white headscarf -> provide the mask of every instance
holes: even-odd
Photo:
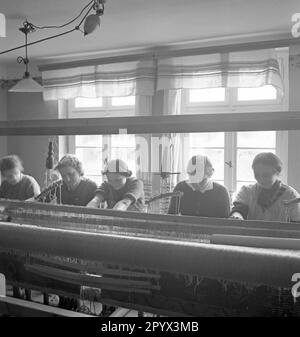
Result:
[[[203,193],[208,190],[211,190],[213,187],[213,183],[207,175],[206,172],[207,166],[211,166],[211,164],[207,156],[199,155],[195,156],[193,156],[189,161],[187,167],[188,181],[187,181],[193,190],[198,190]],[[201,183],[206,177],[207,179],[206,183],[202,184]]]

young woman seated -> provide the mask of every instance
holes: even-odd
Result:
[[[93,181],[85,177],[84,176],[84,172],[82,164],[76,156],[71,154],[67,154],[62,157],[56,166],[55,169],[59,172],[62,179],[62,184],[60,188],[54,188],[51,191],[51,187],[46,189],[50,191],[45,201],[48,202],[55,199],[58,204],[64,204],[78,206],[86,206],[91,200],[94,196],[95,192],[97,188],[97,184]],[[55,182],[52,186],[56,186]]]
[[[102,174],[106,176],[107,180],[96,190],[95,196],[87,206],[97,208],[103,203],[106,202],[108,209],[112,209],[124,211],[126,210],[131,211],[144,211],[144,190],[142,181],[132,177],[132,173],[128,168],[127,164],[122,159],[115,159],[110,161],[109,161],[102,172]]]
[[[176,197],[171,198],[168,214],[175,214],[178,212],[183,215],[207,217],[227,218],[229,216],[230,208],[230,200],[228,191],[224,186],[212,180],[211,178],[214,172],[214,170],[211,162],[207,156],[198,155],[193,157],[188,161],[187,169],[188,179],[178,183],[174,189],[174,192],[179,191],[183,193],[179,204]]]
[[[300,197],[299,196],[298,192],[292,187],[282,183],[280,179],[280,175],[283,165],[279,157],[272,153],[260,153],[253,159],[252,167],[256,181],[256,184],[247,185],[243,186],[237,194],[233,203],[234,206],[231,212],[231,218],[241,219],[275,221],[300,221],[300,204],[295,204],[288,208],[287,209],[283,202],[285,200],[289,200]]]
[[[23,173],[24,170],[21,159],[15,155],[10,155],[2,158],[0,162],[0,167],[2,182],[0,188],[0,198],[19,200],[25,200],[37,196],[40,192],[40,187],[36,180],[32,176],[24,174]]]

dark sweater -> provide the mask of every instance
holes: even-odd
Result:
[[[85,206],[94,198],[95,192],[97,188],[97,184],[93,181],[87,178],[82,177],[80,182],[76,189],[72,191],[68,190],[67,186],[64,182],[61,186],[61,192],[60,188],[56,188],[46,199],[46,202],[50,202],[50,201],[56,193],[57,204],[64,204],[78,206]]]
[[[193,188],[185,181],[183,181],[178,183],[174,189],[174,191],[180,191],[184,193],[182,197],[181,197],[179,210],[182,215],[196,216],[207,217],[226,218],[229,216],[230,208],[230,201],[229,194],[227,190],[223,185],[213,182],[213,188],[203,193],[199,191],[191,189]],[[175,214],[176,206],[176,198],[172,197],[171,200],[168,213],[171,214]]]
[[[13,185],[4,180],[1,185],[0,188],[0,198],[3,198],[17,200],[24,200],[37,196],[40,192],[40,188],[38,184],[35,179],[31,176],[23,174],[22,175],[21,180],[17,184]]]
[[[144,211],[144,187],[142,181],[133,177],[128,177],[125,185],[119,190],[115,190],[107,181],[103,182],[99,188],[97,189],[96,194],[102,195],[104,200],[102,200],[107,202],[107,208],[112,209],[116,203],[125,198],[128,198],[132,200],[132,204],[129,206],[128,211]]]

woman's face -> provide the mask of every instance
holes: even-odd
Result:
[[[21,179],[21,172],[19,168],[12,168],[14,169],[4,170],[6,171],[2,172],[2,176],[3,180],[6,180],[9,184],[14,185],[16,185]]]
[[[68,167],[61,167],[59,171],[63,181],[67,186],[68,190],[70,190],[71,191],[76,189],[76,188],[79,184],[81,180],[81,176],[78,171],[74,168],[70,166],[66,166]]]
[[[279,174],[275,169],[274,167],[260,163],[257,163],[253,168],[255,178],[257,182],[262,188],[267,188],[265,189],[271,188],[278,178]]]
[[[126,183],[126,177],[123,175],[122,174],[109,172],[108,174],[107,172],[107,179],[109,184],[116,190],[118,190],[124,187]]]
[[[207,179],[211,177],[213,172],[213,168],[211,167],[206,167],[202,175],[197,175],[197,171],[195,175],[189,175],[188,173],[189,181],[192,185],[197,185],[203,183],[204,183],[208,180]]]

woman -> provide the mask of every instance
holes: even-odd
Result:
[[[0,198],[19,200],[23,201],[24,200],[35,197],[40,193],[40,187],[36,180],[30,175],[23,174],[24,168],[21,160],[18,156],[14,155],[10,155],[2,158],[0,162],[0,169],[1,173],[2,181],[0,188]],[[25,295],[22,288],[13,286],[13,296],[18,298],[22,298],[31,299],[31,293],[29,289],[25,289]]]
[[[93,181],[85,177],[82,164],[76,156],[71,154],[67,154],[62,157],[55,168],[60,174],[62,178],[62,183],[60,187],[56,188],[58,182],[55,182],[49,187],[47,189],[49,192],[45,200],[47,202],[52,201],[54,198],[58,204],[63,204],[79,206],[86,206],[93,198],[95,194],[97,188],[97,184]],[[38,199],[42,201],[44,192],[43,191],[41,195]],[[52,185],[53,189],[51,187]]]
[[[103,175],[106,175],[107,181],[103,182],[101,186],[97,189],[94,199],[86,206],[96,208],[100,207],[100,203],[107,202],[107,208],[117,210],[126,211],[124,210],[133,211],[144,211],[144,193],[143,182],[133,177],[131,177],[132,173],[128,168],[127,164],[122,159],[115,159],[110,161],[109,161],[102,172]]]
[[[144,201],[144,190],[143,183],[141,180],[134,178],[126,163],[120,159],[109,160],[101,174],[106,175],[107,181],[103,182],[97,190],[94,199],[86,206],[89,207],[98,208],[102,203],[106,202],[107,208],[122,211],[134,211],[141,212],[145,210]],[[109,315],[117,308],[103,304],[101,315],[105,317]],[[102,289],[101,292],[102,296],[110,297],[110,290]],[[103,273],[102,277],[109,276],[104,274]]]
[[[178,204],[176,199],[174,196],[171,200],[168,212],[170,214],[177,214],[177,207],[180,214],[185,215],[207,217],[227,218],[229,216],[230,208],[230,200],[228,191],[224,186],[211,180],[214,170],[212,164],[207,156],[198,155],[192,157],[189,161],[187,167],[188,180],[179,182],[174,189],[174,192],[179,191],[184,193],[180,200],[180,204]]]
[[[94,196],[98,185],[93,181],[85,177],[84,176],[83,165],[75,155],[67,154],[62,157],[55,168],[60,174],[62,178],[62,184],[58,185],[56,181],[46,189],[47,192],[44,198],[44,192],[36,199],[40,201],[50,202],[54,200],[59,204],[63,204],[79,206],[86,206]],[[77,302],[64,296],[59,296],[59,307],[67,309],[77,309]],[[44,303],[48,304],[51,300],[58,301],[58,297],[52,295],[44,294]]]
[[[252,167],[256,181],[256,183],[248,186],[243,186],[238,193],[233,203],[234,206],[231,212],[231,218],[254,220],[279,221],[300,221],[300,204],[296,204],[287,209],[284,205],[283,200],[290,200],[299,197],[299,195],[296,190],[289,186],[284,184],[280,180],[280,174],[283,166],[281,161],[274,153],[260,153],[253,159]]]
[[[2,158],[0,162],[0,168],[2,180],[3,180],[0,187],[0,198],[10,199],[17,200],[25,200],[37,196],[40,192],[40,187],[36,180],[32,176],[24,174],[23,173],[24,170],[21,159],[15,155],[10,155]]]

